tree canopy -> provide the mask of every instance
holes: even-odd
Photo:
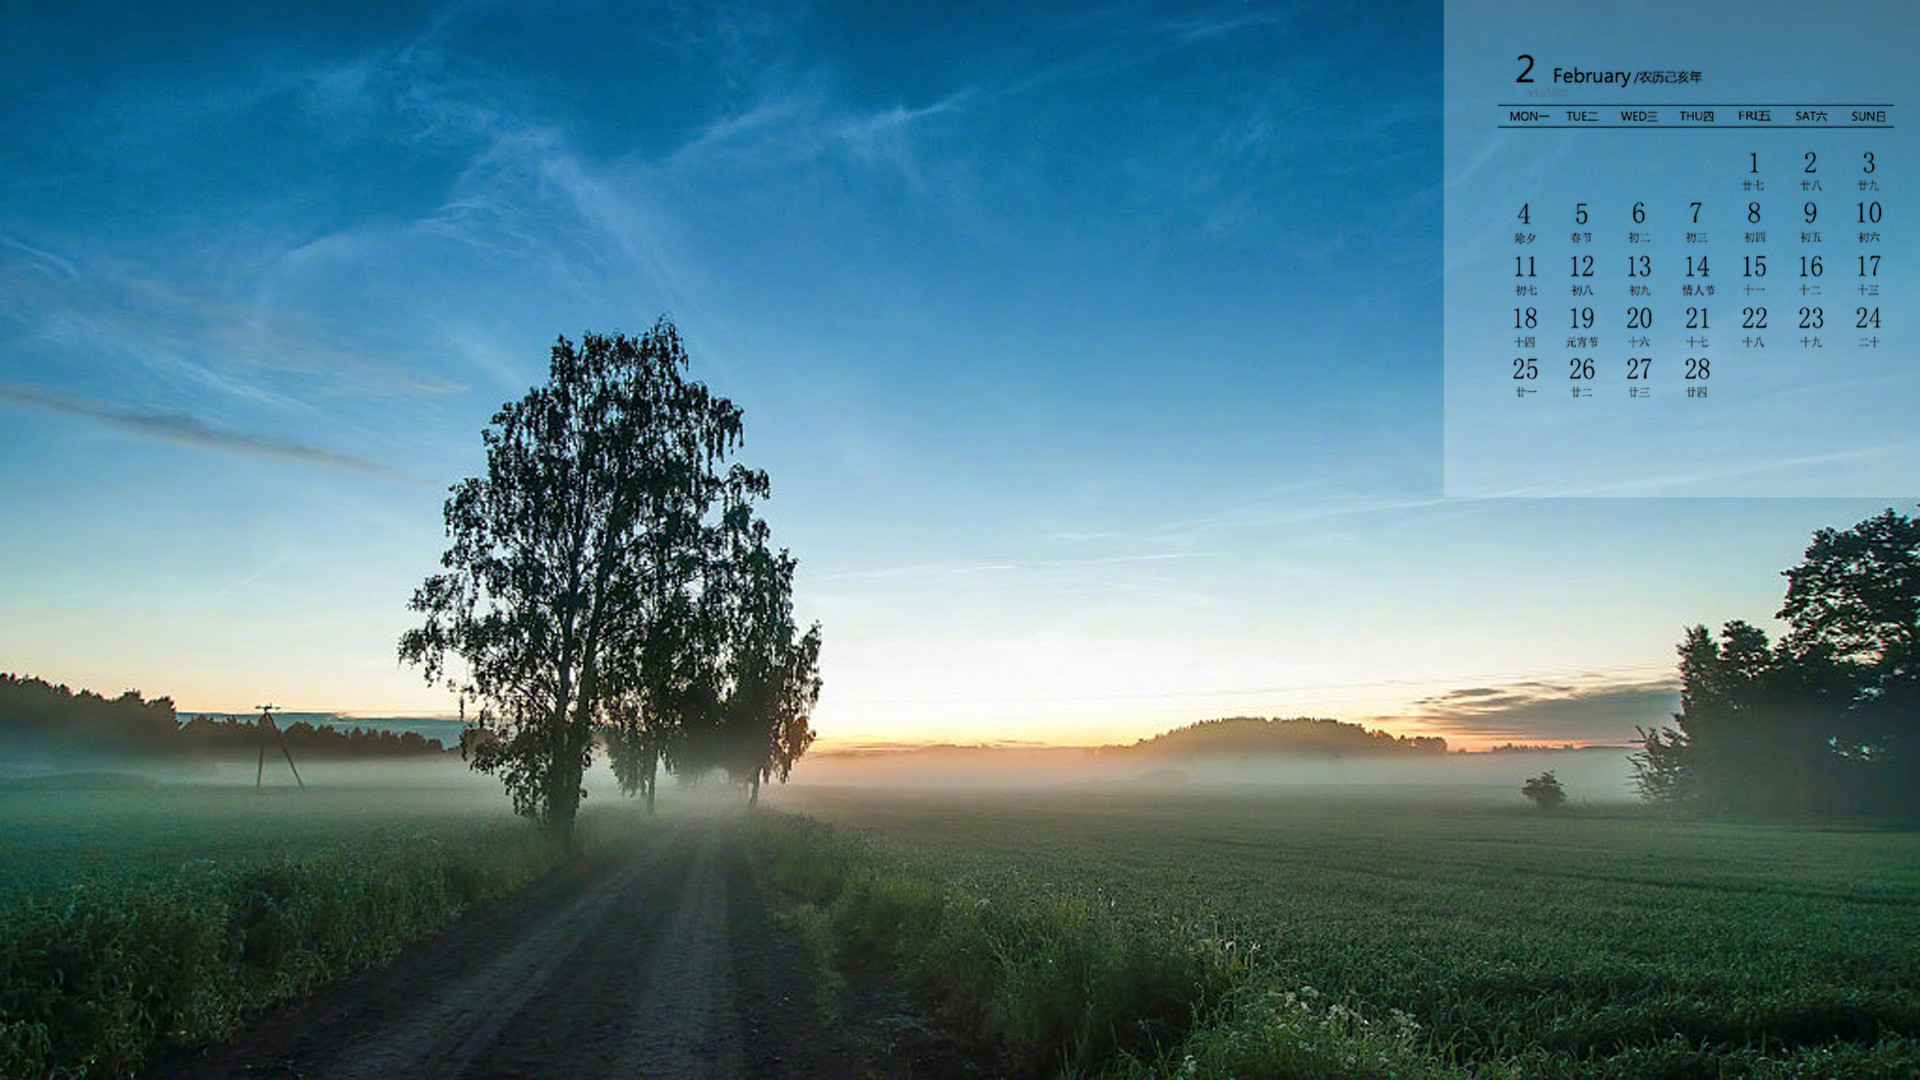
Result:
[[[518,810],[569,834],[598,737],[605,735],[624,783],[651,791],[653,763],[720,726],[738,685],[727,643],[742,632],[734,617],[750,605],[731,535],[746,529],[765,546],[768,533],[753,508],[770,490],[766,474],[728,463],[742,440],[742,410],[685,375],[689,360],[675,327],[664,319],[639,338],[585,334],[577,346],[562,336],[552,348],[549,381],[501,408],[483,434],[487,474],[455,484],[444,508],[449,549],[410,601],[425,623],[401,637],[399,655],[476,702],[487,736],[464,741],[474,766],[501,776]],[[810,658],[791,678],[813,688],[796,714],[802,730],[819,684]],[[779,552],[789,571],[773,585],[790,613],[791,556]]]
[[[768,525],[754,513],[748,500],[764,488],[764,477],[748,476],[724,491],[717,526],[703,534],[703,557],[696,563],[700,588],[670,600],[671,616],[656,622],[645,646],[641,680],[635,692],[617,705],[606,731],[609,754],[624,790],[653,799],[659,766],[666,763],[685,776],[718,769],[749,788],[756,802],[762,782],[785,778],[815,737],[808,720],[820,689],[818,658],[821,638],[817,624],[801,633],[793,616],[791,594],[796,561],[786,549],[773,550]]]
[[[1527,779],[1520,791],[1537,809],[1544,812],[1551,812],[1559,809],[1565,804],[1567,797],[1563,786],[1551,769]]]
[[[1789,583],[1779,617],[1789,630],[1777,641],[1744,620],[1729,621],[1717,635],[1705,626],[1690,627],[1678,648],[1683,703],[1672,727],[1642,730],[1634,762],[1640,792],[1651,801],[1755,813],[1819,814],[1853,812],[1912,814],[1920,810],[1920,599],[1920,523],[1889,510],[1845,530],[1817,530],[1800,565],[1783,572]]]

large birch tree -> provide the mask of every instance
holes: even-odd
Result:
[[[710,661],[691,645],[709,635],[695,621],[713,603],[712,544],[728,508],[766,494],[765,475],[726,465],[742,435],[741,409],[686,376],[687,356],[676,329],[664,319],[638,338],[586,334],[577,345],[561,337],[553,347],[548,382],[500,408],[483,434],[487,473],[454,484],[444,509],[449,545],[436,572],[417,589],[409,606],[426,619],[400,639],[399,656],[479,705],[479,721],[493,737],[472,740],[471,764],[502,778],[517,812],[543,821],[569,839],[598,734],[641,716],[652,724],[647,744],[657,752],[693,713],[668,699],[715,681],[701,670]]]

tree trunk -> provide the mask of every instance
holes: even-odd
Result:
[[[581,800],[584,766],[593,738],[592,724],[598,689],[596,647],[593,635],[589,633],[584,649],[584,658],[573,701],[569,703],[564,698],[556,712],[558,728],[554,742],[558,757],[551,765],[550,808],[556,831],[569,851],[575,849],[573,828]]]
[[[550,764],[548,823],[557,841],[569,849],[573,848],[573,829],[580,803],[580,771],[577,754],[569,748],[562,751],[564,759]]]
[[[576,732],[568,722],[565,711],[558,713],[558,728],[552,740],[552,756],[547,764],[547,797],[546,820],[556,839],[569,849],[573,848],[573,828],[579,807],[582,775],[581,755]]]
[[[658,747],[651,744],[651,738],[643,758],[642,784],[645,792],[647,814],[652,817],[655,812],[655,796],[657,788],[657,776],[659,756]]]
[[[576,777],[569,783],[569,775],[576,767],[577,757],[571,753],[572,742],[569,719],[575,688],[569,665],[572,648],[570,644],[564,646],[558,673],[558,691],[548,718],[549,730],[545,745],[545,794],[544,821],[559,842],[571,850],[574,818],[577,811],[579,785]],[[570,641],[572,635],[569,631],[562,636]]]
[[[759,798],[761,782],[761,777],[757,771],[751,779],[749,785],[749,806],[756,806]]]

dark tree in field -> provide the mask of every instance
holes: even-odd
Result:
[[[603,732],[609,758],[623,793],[644,797],[649,814],[654,811],[659,769],[668,756],[674,729],[666,720],[666,714],[654,712],[641,706],[635,698],[614,704]]]
[[[1562,785],[1553,772],[1549,770],[1527,780],[1520,791],[1541,811],[1556,811],[1566,802],[1567,797]]]
[[[1793,731],[1807,727],[1808,716],[1791,705],[1787,688],[1796,671],[1791,655],[1771,644],[1765,632],[1739,619],[1725,624],[1718,638],[1705,626],[1689,627],[1679,648],[1683,708],[1675,717],[1687,742],[1684,758],[1691,775],[1692,793],[1711,808],[1750,811],[1786,809],[1789,802],[1802,802],[1806,794],[1773,787],[1761,788],[1749,782],[1763,776],[1774,781],[1793,781],[1789,774],[1818,746],[1793,745]]]
[[[697,651],[681,645],[708,635],[689,621],[708,599],[717,510],[766,494],[765,475],[722,466],[741,441],[740,409],[683,376],[688,360],[674,326],[664,320],[641,337],[585,335],[577,347],[562,337],[553,348],[548,382],[500,409],[484,433],[487,475],[455,484],[444,508],[450,546],[441,560],[445,571],[427,578],[410,603],[427,621],[401,638],[399,656],[480,703],[480,722],[492,735],[468,742],[474,767],[501,775],[519,813],[543,819],[562,835],[570,835],[597,735],[622,724],[639,733],[640,760],[669,746],[698,712],[673,709],[674,688],[714,683]]]
[[[1836,692],[1847,694],[1842,720],[1830,733],[1832,747],[1842,756],[1876,766],[1876,794],[1881,801],[1903,802],[1906,810],[1920,809],[1920,519],[1904,517],[1890,509],[1845,531],[1817,530],[1800,566],[1784,572],[1789,584],[1780,616],[1791,627],[1786,643],[1797,658],[1824,669]]]
[[[719,649],[713,644],[717,631],[711,612],[725,583],[716,572],[719,529],[709,513],[711,506],[765,495],[768,485],[764,474],[735,466],[706,493],[697,513],[684,517],[684,529],[650,546],[648,556],[658,571],[652,575],[649,601],[656,614],[640,637],[638,678],[611,701],[601,732],[622,791],[645,798],[649,812],[653,811],[660,767],[671,766],[688,736],[716,724]]]
[[[1679,648],[1682,706],[1671,729],[1642,729],[1640,748],[1632,757],[1637,786],[1646,800],[1714,811],[1767,814],[1815,814],[1834,809],[1846,798],[1849,771],[1834,749],[1834,734],[1843,724],[1850,695],[1847,673],[1820,649],[1796,654],[1786,642],[1770,643],[1765,632],[1739,619],[1726,623],[1718,636],[1704,626],[1689,627]]]
[[[1643,728],[1636,726],[1639,748],[1628,756],[1635,775],[1635,788],[1644,801],[1656,804],[1679,805],[1692,801],[1693,777],[1687,761],[1688,742],[1681,733],[1671,728]]]
[[[738,469],[729,480],[718,525],[712,533],[704,584],[685,634],[672,643],[680,659],[657,669],[668,678],[660,690],[661,707],[683,718],[659,749],[679,774],[690,777],[716,770],[748,788],[752,802],[767,779],[785,780],[795,762],[811,744],[810,714],[821,686],[818,670],[820,636],[817,624],[801,632],[792,612],[792,581],[796,563],[788,550],[771,548],[769,526],[753,512],[752,499],[764,489],[765,477]],[[649,769],[655,757],[642,762]]]
[[[728,603],[723,627],[723,689],[713,743],[719,764],[734,779],[747,785],[756,803],[762,782],[772,779],[786,780],[795,761],[806,751],[814,736],[808,721],[821,686],[818,670],[820,636],[817,624],[800,633],[794,620],[791,598],[795,560],[784,548],[776,552],[769,545],[769,529],[744,502],[730,506],[725,513],[722,573],[727,586],[718,592]]]
[[[1647,800],[1747,813],[1804,815],[1843,812],[1913,812],[1920,807],[1920,598],[1920,524],[1889,510],[1846,531],[1818,530],[1801,565],[1785,572],[1790,585],[1779,617],[1788,622],[1789,634],[1775,644],[1758,628],[1739,620],[1726,623],[1718,637],[1704,626],[1689,627],[1679,648],[1683,704],[1672,728],[1640,730],[1640,748],[1632,757],[1640,792]]]
[[[626,792],[644,794],[651,810],[659,769],[664,763],[686,778],[717,769],[747,787],[755,803],[763,781],[788,778],[792,765],[811,744],[810,713],[819,693],[818,656],[821,638],[817,624],[801,633],[792,613],[792,581],[796,563],[789,551],[771,549],[769,526],[753,512],[754,502],[768,492],[766,475],[735,466],[720,489],[720,511],[712,527],[702,530],[699,558],[692,563],[698,588],[663,601],[672,616],[657,622],[644,647],[641,679],[636,693],[619,703],[605,733],[614,768]]]

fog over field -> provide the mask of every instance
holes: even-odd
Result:
[[[1144,755],[1117,748],[932,747],[878,751],[814,753],[797,763],[787,784],[796,790],[844,788],[910,792],[920,790],[1069,793],[1078,789],[1150,799],[1181,791],[1255,795],[1292,794],[1395,802],[1432,795],[1453,801],[1524,806],[1519,790],[1525,779],[1551,769],[1565,788],[1572,806],[1637,803],[1627,747],[1446,753],[1409,760],[1299,755],[1198,756]],[[139,788],[260,788],[268,798],[303,794],[285,759],[271,746],[265,760],[166,761],[130,758],[104,759],[83,768],[50,768],[45,761],[0,757],[0,789],[31,790],[57,800],[62,792],[110,789],[137,801]],[[295,759],[305,791],[326,798],[355,791],[387,801],[455,797],[479,810],[506,810],[498,779],[472,771],[455,753],[435,758],[364,762]],[[661,805],[736,797],[721,776],[676,776],[662,786]],[[584,784],[592,806],[627,802],[604,759],[588,770]],[[156,789],[157,804],[170,797]]]
[[[880,788],[1054,788],[1090,786],[1150,793],[1182,788],[1303,789],[1326,795],[1414,793],[1434,788],[1520,803],[1519,788],[1526,778],[1552,769],[1575,804],[1637,802],[1626,748],[1449,753],[1411,760],[1293,755],[1229,757],[1146,757],[1109,748],[939,748],[861,753],[820,752],[797,763],[790,781],[795,786],[850,786]]]

